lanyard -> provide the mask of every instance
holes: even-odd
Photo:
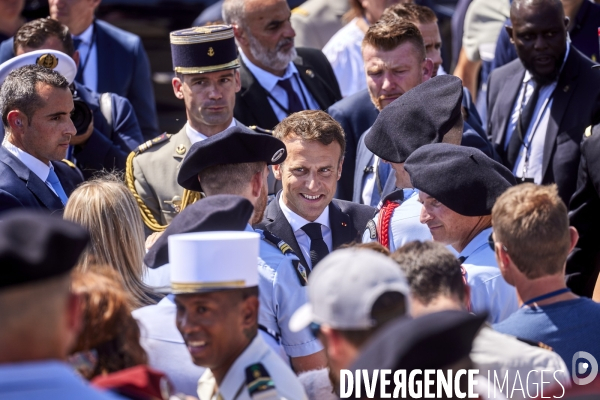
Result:
[[[563,288],[534,298],[529,300],[528,301],[523,303],[523,306],[529,305],[534,303],[554,297],[555,297],[564,293],[572,291],[568,288]]]

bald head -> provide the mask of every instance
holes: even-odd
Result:
[[[541,7],[551,9],[560,14],[564,19],[564,12],[561,0],[515,0],[511,3],[510,12],[510,17],[512,22],[512,19],[519,16],[519,14],[523,8],[532,6],[537,7]]]

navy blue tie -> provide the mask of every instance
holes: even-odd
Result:
[[[321,227],[322,225],[319,223],[309,223],[300,228],[310,237],[310,257],[313,270],[318,263],[318,262],[329,254],[329,250],[324,240],[323,239]]]
[[[291,77],[283,80],[278,81],[278,85],[283,88],[286,92],[288,97],[288,110],[290,114],[301,111],[305,109],[300,99],[297,94],[294,90],[291,81]]]

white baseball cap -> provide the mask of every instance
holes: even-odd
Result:
[[[217,232],[206,232],[170,235],[168,239],[168,245],[170,269],[171,292],[175,294],[196,293],[219,290],[244,288],[258,286],[258,267],[259,246],[260,234],[253,232],[223,231]]]
[[[408,305],[409,295],[409,286],[405,277],[398,264],[390,258],[370,249],[349,248],[334,251],[324,258],[309,276],[307,290],[309,302],[301,307],[293,314],[289,324],[290,330],[296,332],[305,328],[313,322],[320,324],[326,324],[334,329],[357,330],[370,329],[375,323],[371,317],[372,306],[384,292],[398,292],[404,295]]]
[[[59,51],[47,49],[42,49],[26,53],[15,57],[1,64],[0,65],[0,86],[9,74],[14,70],[27,65],[32,65],[36,64],[42,66],[52,69],[64,76],[70,84],[74,81],[77,73],[77,66],[74,60],[68,55]]]

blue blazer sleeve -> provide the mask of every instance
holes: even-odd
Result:
[[[14,53],[13,48],[14,38],[10,38],[5,40],[1,43],[0,44],[0,64],[14,57]]]

